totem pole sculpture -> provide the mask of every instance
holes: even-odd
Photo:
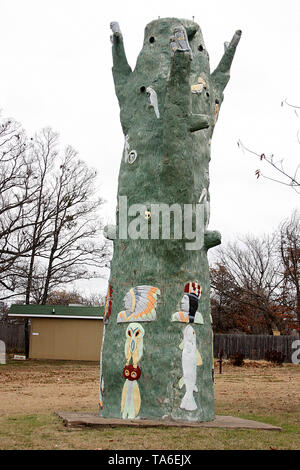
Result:
[[[216,70],[210,74],[208,55],[199,25],[192,21],[173,18],[155,20],[146,26],[143,46],[134,71],[128,66],[121,33],[118,23],[111,23],[112,34],[113,72],[116,94],[119,102],[121,123],[124,134],[124,147],[119,174],[118,201],[116,212],[116,226],[108,226],[105,230],[106,237],[114,240],[114,250],[104,316],[104,332],[100,368],[100,402],[101,416],[129,419],[165,419],[209,421],[214,419],[212,332],[210,309],[210,284],[207,250],[221,242],[220,232],[208,230],[210,201],[209,180],[210,143],[229,76],[230,67],[242,32],[237,31],[230,43],[225,43],[225,52]],[[171,235],[166,228],[166,221],[171,223]],[[169,218],[161,215],[169,208]]]

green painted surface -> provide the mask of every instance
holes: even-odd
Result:
[[[209,204],[209,177],[210,143],[219,108],[222,102],[224,89],[229,79],[229,70],[241,33],[237,31],[217,68],[211,75],[209,67],[209,59],[199,26],[194,22],[173,18],[155,20],[146,26],[143,47],[138,57],[135,69],[131,71],[126,59],[121,32],[113,33],[113,76],[120,107],[120,116],[124,137],[128,135],[129,151],[135,150],[138,158],[131,164],[127,161],[124,149],[119,174],[118,199],[122,196],[127,196],[129,206],[135,203],[144,203],[149,211],[153,203],[179,204],[183,208],[185,204],[197,203],[205,188]],[[141,407],[137,417],[159,419],[166,415],[179,419],[206,421],[214,419],[214,396],[212,376],[212,331],[210,317],[210,283],[207,250],[221,242],[220,232],[206,231],[204,246],[199,250],[186,250],[186,239],[161,240],[141,239],[114,240],[114,253],[111,265],[110,283],[113,289],[111,314],[106,325],[102,356],[102,375],[104,382],[103,407],[101,414],[105,417],[121,417],[121,396],[124,383],[123,370],[125,363],[124,348],[128,323],[117,323],[118,313],[124,309],[123,298],[130,288],[141,285],[157,286],[161,292],[156,310],[158,316],[154,322],[144,322],[143,355],[139,363],[142,373],[138,382],[141,398]],[[204,363],[197,367],[197,392],[192,393],[198,407],[194,412],[179,408],[186,388],[179,389],[179,381],[182,376],[182,351],[179,347],[183,339],[184,323],[171,322],[171,315],[180,309],[180,303],[186,282],[197,280],[202,287],[198,310],[203,315],[204,325],[192,324],[197,337],[197,347]],[[177,26],[185,26],[191,51],[176,51],[171,55],[170,40]],[[159,117],[150,103],[146,91],[149,86],[156,91]],[[116,211],[117,230],[119,222],[120,206]],[[128,224],[134,218],[128,216]]]

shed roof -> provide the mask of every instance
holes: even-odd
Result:
[[[43,317],[50,318],[75,318],[98,319],[102,319],[104,314],[104,307],[76,306],[54,305],[48,305],[30,304],[28,305],[12,304],[9,310],[8,315],[12,317]]]

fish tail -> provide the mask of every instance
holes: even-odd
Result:
[[[193,394],[189,394],[186,392],[181,402],[180,408],[184,409],[188,411],[193,411],[197,409],[197,405],[193,396]]]

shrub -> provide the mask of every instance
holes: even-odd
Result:
[[[231,364],[235,366],[239,366],[239,367],[244,365],[244,358],[245,358],[244,354],[240,353],[236,353],[236,354],[230,356],[230,360]]]
[[[270,361],[270,362],[282,365],[283,361],[284,363],[285,356],[282,352],[275,350],[267,350],[265,354],[265,360]]]

